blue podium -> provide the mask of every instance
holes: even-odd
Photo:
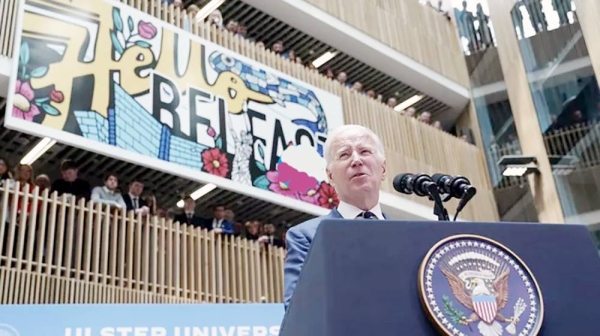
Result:
[[[443,222],[362,221],[324,220],[318,229],[281,328],[280,336],[429,335],[440,335],[440,330],[425,312],[419,276],[428,252],[439,242],[448,237],[465,234],[486,237],[503,245],[521,259],[537,282],[543,301],[543,317],[539,334],[548,336],[583,335],[600,335],[600,257],[588,231],[584,226],[548,224]],[[508,296],[508,301],[498,303],[507,306],[503,317],[495,317],[504,322],[496,335],[512,335],[506,329],[515,299]],[[474,321],[469,327],[449,334],[464,335],[485,335]],[[501,280],[487,287],[502,291]],[[525,327],[527,315],[520,317],[517,326]],[[455,304],[453,310],[467,312],[466,307]],[[468,314],[464,317],[456,316],[457,320],[467,321]],[[468,286],[476,283],[469,279],[464,283]],[[519,274],[514,272],[509,276],[518,278]],[[530,279],[522,278],[529,287]],[[499,313],[501,307],[492,307]],[[464,266],[455,265],[457,270]],[[483,321],[485,314],[479,314]],[[486,244],[490,254],[492,249]],[[488,254],[484,249],[483,256]]]

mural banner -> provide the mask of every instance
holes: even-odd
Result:
[[[63,304],[65,305],[0,305],[0,335],[5,336],[168,336],[278,336],[284,313],[283,304],[197,304],[193,305],[165,304],[117,304],[95,305]]]
[[[254,194],[257,188],[268,192],[261,195],[288,197],[326,208],[336,206],[337,196],[327,181],[322,153],[328,131],[343,124],[342,104],[340,98],[212,43],[121,3],[110,0],[90,0],[73,2],[69,0],[21,0],[17,33],[18,51],[9,90],[6,126],[24,132],[52,138],[68,144],[205,182],[209,182]]]

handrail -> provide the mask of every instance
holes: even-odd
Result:
[[[225,236],[152,216],[137,215],[96,203],[60,196],[25,185],[5,183],[0,190],[0,304],[24,303],[115,303],[158,302],[206,302],[215,303],[282,302],[284,249],[244,239]]]

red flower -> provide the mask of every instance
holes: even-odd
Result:
[[[334,187],[329,184],[325,182],[321,182],[318,194],[319,194],[318,200],[320,206],[325,208],[332,209],[336,207],[339,203],[339,199]]]
[[[209,173],[215,175],[222,177],[226,177],[229,171],[229,164],[226,155],[218,148],[211,148],[203,151],[201,155],[202,160],[204,165],[204,170]]]
[[[61,91],[57,91],[53,89],[50,94],[50,97],[51,101],[58,103],[60,103],[64,101],[64,96],[62,92]]]

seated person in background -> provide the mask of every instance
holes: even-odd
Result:
[[[127,211],[135,211],[136,214],[140,213],[143,215],[147,215],[150,210],[147,206],[146,202],[141,196],[143,192],[144,188],[144,184],[141,180],[135,179],[130,183],[128,193],[122,195],[124,202],[125,202]]]
[[[51,192],[57,192],[59,196],[65,194],[76,197],[77,200],[82,199],[89,200],[91,196],[91,186],[87,181],[78,178],[78,166],[73,160],[66,160],[62,162],[60,169],[61,169],[62,178],[54,181],[51,188]]]
[[[104,180],[104,186],[98,186],[93,189],[91,197],[92,201],[99,203],[105,204],[116,207],[120,209],[125,209],[126,205],[121,194],[117,192],[118,184],[118,177],[114,174],[108,174]]]
[[[271,223],[268,223],[263,226],[263,234],[258,240],[259,242],[264,243],[268,245],[272,245],[276,247],[283,247],[283,242],[280,237],[279,238],[276,234],[276,229],[275,225]]]
[[[246,232],[245,237],[246,235],[246,239],[255,241],[259,239],[261,228],[262,223],[260,221],[254,220],[256,221],[250,221],[246,222],[245,226]]]
[[[193,226],[194,228],[199,227],[205,229],[205,220],[199,216],[196,215],[195,211],[196,205],[195,201],[192,197],[188,196],[184,200],[184,206],[183,213],[178,214],[174,217],[174,221],[179,223]]]
[[[35,184],[39,187],[40,193],[47,189],[50,189],[51,187],[51,182],[49,177],[45,174],[39,174],[35,179]]]
[[[216,205],[213,209],[213,218],[209,219],[207,225],[206,225],[209,231],[212,229],[217,233],[232,234],[234,233],[233,227],[233,223],[232,223],[225,219],[225,207],[222,205]]]

